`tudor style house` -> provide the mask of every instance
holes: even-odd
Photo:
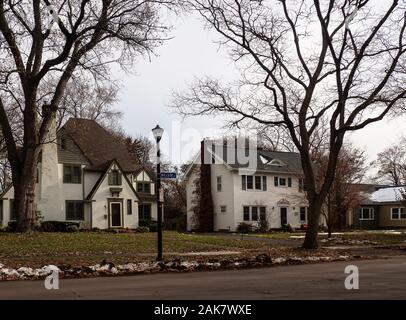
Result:
[[[196,189],[200,172],[201,163],[209,163],[211,175],[211,185],[214,213],[214,231],[236,231],[239,224],[243,222],[255,226],[259,226],[261,220],[267,220],[269,228],[276,229],[288,225],[297,228],[307,223],[307,209],[308,205],[304,190],[303,176],[299,153],[269,151],[259,148],[240,148],[208,140],[201,142],[201,151],[185,173],[187,198],[187,226],[188,232],[197,229],[195,211],[197,193]],[[247,161],[240,161],[244,157]]]
[[[347,213],[347,224],[351,227],[358,229],[400,228],[406,228],[406,200],[404,196],[406,189],[405,187],[393,187],[377,185],[360,185],[360,188],[362,199],[358,207],[351,209]]]
[[[45,221],[72,221],[79,222],[81,228],[97,228],[101,229],[114,228],[137,228],[141,219],[145,220],[156,219],[157,213],[154,176],[150,167],[137,164],[122,142],[93,120],[71,118],[57,132],[55,123],[51,128],[46,141],[43,145],[41,152],[37,170],[36,201],[37,210],[42,216]],[[6,227],[10,221],[16,220],[12,210],[14,191],[11,184],[3,193],[0,198],[0,227]]]

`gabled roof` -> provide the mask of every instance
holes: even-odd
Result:
[[[132,184],[124,173],[120,165],[116,159],[112,159],[114,160],[109,161],[108,165],[105,171],[99,178],[89,193],[86,198],[87,201],[92,200],[92,199],[96,193],[102,183],[106,177],[109,171],[113,164],[117,164],[118,167],[122,174],[123,178],[128,184],[135,195],[136,195],[137,199],[140,199],[140,197],[134,188]]]
[[[75,118],[70,118],[62,128],[74,141],[87,159],[89,160],[91,164],[85,168],[88,170],[105,171],[110,164],[111,160],[116,159],[122,168],[124,172],[134,172],[138,167],[137,162],[133,156],[129,152],[123,142],[101,126],[94,120]]]

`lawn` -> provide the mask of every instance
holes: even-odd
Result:
[[[117,234],[113,233],[80,232],[78,233],[43,233],[21,234],[0,233],[0,263],[16,267],[29,265],[34,266],[42,266],[48,264],[62,265],[60,264],[86,265],[98,263],[105,259],[114,263],[121,263],[150,260],[154,260],[156,249],[156,233]],[[235,251],[243,252],[270,248],[266,242],[234,238],[226,236],[201,235],[180,233],[167,231],[163,234],[164,251],[165,257],[170,258],[176,257],[183,253],[190,252]]]

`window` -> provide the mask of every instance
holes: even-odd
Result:
[[[360,213],[360,220],[374,220],[374,209],[372,208],[361,208]]]
[[[254,221],[258,221],[258,207],[251,207],[251,220]]]
[[[117,186],[122,184],[122,178],[121,173],[117,170],[112,170],[109,172],[108,179],[108,184],[111,185]]]
[[[302,222],[306,222],[307,220],[307,213],[306,215],[307,208],[305,207],[300,207],[300,221]]]
[[[391,208],[391,219],[394,220],[402,220],[406,219],[406,217],[405,208],[401,207],[396,207],[398,208]]]
[[[79,201],[66,201],[66,220],[76,220],[83,221],[84,219],[84,209],[83,202]]]
[[[137,182],[137,192],[146,193],[150,194],[151,192],[151,186],[150,182]]]
[[[267,189],[267,177],[266,176],[262,176],[263,187],[263,191],[266,191]]]
[[[247,188],[248,190],[252,190],[253,188],[253,176],[247,176]]]
[[[63,171],[64,171],[63,177],[63,182],[66,183],[80,184],[81,182],[81,166],[79,165],[65,164],[64,167]]]
[[[261,176],[255,176],[255,189],[258,190],[262,190],[261,180]]]
[[[226,213],[227,211],[227,207],[225,206],[220,206],[220,212],[222,213]]]
[[[219,176],[215,179],[217,179],[217,191],[220,192],[222,191],[222,178],[223,177]]]
[[[17,215],[15,211],[14,210],[14,199],[10,199],[9,202],[10,218],[11,221],[16,221],[17,219]]]
[[[139,220],[151,220],[151,204],[140,204],[139,207]]]
[[[265,221],[266,219],[266,208],[264,207],[260,207],[260,219],[261,221]]]
[[[66,150],[66,140],[65,138],[61,138],[60,141],[60,146],[61,150]]]
[[[267,177],[265,176],[249,176],[243,175],[242,178],[242,190],[259,190],[266,191],[267,189]]]
[[[299,192],[303,192],[305,191],[304,186],[304,180],[303,178],[299,178],[298,182],[299,188]]]
[[[266,220],[266,207],[262,206],[244,206],[243,209],[243,220],[246,221],[258,221],[262,220],[262,221]]]
[[[279,178],[279,186],[286,186],[286,178]]]
[[[246,206],[244,206],[243,209],[243,220],[246,221],[250,221],[250,207]]]
[[[274,177],[274,186],[279,187],[277,186],[284,187],[292,187],[292,178],[278,177]]]
[[[127,215],[132,215],[132,201],[133,200],[129,199],[127,201]]]

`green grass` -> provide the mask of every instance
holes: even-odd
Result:
[[[109,233],[79,232],[81,233],[43,233],[21,234],[0,233],[0,262],[9,266],[41,266],[47,264],[62,264],[85,265],[99,263],[104,259],[117,263],[124,263],[130,261],[153,260],[156,252],[156,233],[117,234]],[[268,245],[260,241],[242,240],[226,236],[187,234],[172,232],[164,232],[163,239],[165,257],[175,257],[178,253],[195,252],[222,251],[241,251],[257,249]]]

